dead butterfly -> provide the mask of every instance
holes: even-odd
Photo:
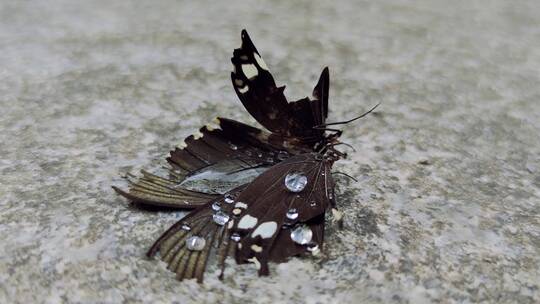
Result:
[[[234,51],[232,62],[235,69],[231,75],[234,88],[245,107],[270,133],[230,119],[218,118],[213,125],[208,125],[200,129],[199,133],[186,138],[184,147],[175,149],[167,160],[171,166],[168,179],[144,171],[137,181],[129,174],[130,188],[128,192],[113,186],[117,192],[135,203],[195,210],[172,227],[158,239],[148,254],[153,256],[158,250],[171,269],[177,273],[180,279],[196,277],[201,281],[208,257],[216,253],[222,261],[237,247],[229,245],[229,238],[240,242],[236,256],[237,262],[256,261],[261,264],[261,274],[267,274],[267,261],[283,261],[288,257],[322,246],[322,236],[324,225],[324,213],[329,205],[334,206],[334,185],[330,175],[331,164],[345,155],[334,149],[342,130],[328,129],[330,125],[351,122],[325,123],[328,112],[329,75],[326,67],[314,89],[312,99],[307,98],[288,103],[283,94],[284,87],[276,87],[275,82],[266,65],[244,29],[242,33],[242,47]],[[252,211],[264,218],[265,209],[277,211],[269,222],[274,222],[280,227],[288,227],[295,236],[311,233],[312,240],[302,247],[286,234],[276,233],[271,240],[266,240],[256,231],[267,231],[268,225],[259,227],[256,222],[253,231],[242,225],[242,218],[235,227],[233,217],[241,215],[244,208],[249,216]],[[282,179],[301,184],[315,178],[308,198],[298,194],[292,197],[279,186]],[[283,194],[271,201],[255,200],[253,195],[263,197],[267,189]],[[297,221],[285,222],[285,218],[294,217],[294,210],[304,213]],[[307,205],[315,209],[302,209]],[[362,117],[374,109],[354,119]],[[319,182],[324,180],[324,188]],[[213,247],[220,249],[214,253]]]

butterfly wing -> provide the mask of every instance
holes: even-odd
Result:
[[[216,195],[186,189],[178,186],[180,184],[174,179],[164,178],[142,170],[142,176],[138,178],[130,174],[127,175],[126,178],[129,184],[129,190],[127,191],[115,186],[111,186],[116,192],[136,204],[164,207],[187,209],[193,209],[205,203],[209,200],[218,196]]]
[[[186,209],[192,209],[201,205],[238,185],[250,181],[266,168],[297,152],[283,147],[283,142],[272,140],[268,133],[261,130],[236,121],[219,117],[213,126],[208,125],[200,129],[196,135],[191,135],[185,139],[185,146],[172,151],[167,159],[172,168],[168,178],[161,177],[144,171],[139,179],[129,174],[128,179],[130,186],[128,191],[113,187],[118,193],[132,201],[139,204],[172,207]],[[222,190],[217,192],[208,192],[201,180],[212,183],[210,188]]]
[[[314,143],[319,141],[323,138],[324,130],[313,128],[315,127],[324,124],[328,115],[329,74],[328,68],[327,67],[323,69],[318,82],[313,91],[311,99],[307,97],[288,104],[290,113],[289,123],[291,130],[294,130],[294,135],[300,138],[305,143]]]
[[[327,208],[333,205],[333,183],[330,172],[331,163],[321,159],[319,155],[311,153],[296,156],[275,165],[255,179],[251,184],[243,185],[197,208],[162,234],[147,253],[150,258],[160,252],[160,257],[177,276],[179,280],[195,278],[201,283],[209,261],[217,261],[223,272],[226,256],[234,256],[239,263],[253,261],[261,265],[260,275],[268,274],[268,261],[281,262],[286,261],[289,257],[311,252],[323,245],[324,227],[324,214]],[[289,191],[284,182],[286,175],[295,172],[304,172],[308,182],[304,189],[298,193]],[[310,230],[310,240],[301,245],[291,239],[291,233],[299,228]],[[200,242],[204,239],[204,245],[199,248],[190,247],[194,236]],[[297,209],[296,215],[289,211]]]
[[[167,265],[170,270],[176,273],[179,280],[196,278],[199,283],[203,281],[204,273],[210,260],[216,260],[223,270],[225,264],[225,260],[235,249],[231,244],[230,237],[233,218],[232,211],[235,207],[234,200],[245,186],[240,186],[214,200],[210,200],[204,205],[193,211],[166,231],[154,244],[147,253],[148,257],[153,257],[159,252],[161,258]]]
[[[238,197],[238,201],[247,204],[247,209],[243,210],[233,228],[241,237],[235,256],[237,263],[254,262],[260,266],[259,274],[264,275],[268,274],[268,261],[282,261],[292,256],[307,252],[317,246],[322,247],[324,227],[324,214],[327,209],[334,204],[333,197],[333,187],[334,183],[330,171],[332,162],[324,159],[319,154],[307,153],[293,157],[272,167],[253,181]],[[291,191],[295,186],[299,187],[304,177],[305,187],[298,192]],[[296,173],[296,181],[289,181]]]
[[[328,68],[324,69],[314,90],[312,99],[306,97],[290,104],[283,93],[285,87],[277,87],[273,77],[265,63],[245,30],[241,33],[242,41],[241,48],[235,49],[231,60],[233,64],[234,70],[231,74],[231,79],[236,93],[247,110],[256,120],[273,133],[281,134],[287,137],[299,137],[309,144],[319,141],[322,137],[324,131],[312,129],[315,126],[323,124],[327,116],[328,108],[329,75]]]
[[[287,129],[288,111],[288,103],[283,93],[285,87],[277,87],[273,77],[258,51],[252,42],[247,32],[244,29],[241,34],[242,44],[240,48],[234,50],[233,55],[231,59],[234,69],[231,75],[233,86],[239,98],[247,110],[259,123],[272,132],[277,133],[286,133]]]

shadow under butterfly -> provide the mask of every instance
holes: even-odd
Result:
[[[147,253],[150,258],[158,253],[180,280],[195,278],[201,283],[209,261],[215,261],[220,268],[222,278],[226,257],[234,257],[237,263],[254,263],[258,267],[260,275],[269,275],[268,262],[282,262],[293,256],[318,253],[322,249],[324,236],[325,214],[330,208],[336,209],[332,164],[347,155],[335,149],[342,131],[328,126],[348,123],[367,115],[378,106],[355,118],[344,122],[326,123],[328,112],[329,75],[328,68],[324,69],[311,96],[289,103],[283,93],[285,86],[277,87],[271,73],[245,30],[242,30],[242,46],[235,50],[231,59],[234,68],[231,77],[234,89],[246,109],[268,132],[227,118],[217,118],[213,123],[200,129],[198,133],[187,137],[183,147],[171,151],[167,160],[170,165],[169,176],[165,178],[143,171],[140,178],[128,174],[129,191],[113,186],[114,190],[136,204],[194,210],[161,235]]]

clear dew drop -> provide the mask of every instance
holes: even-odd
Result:
[[[199,251],[203,250],[206,244],[206,242],[204,238],[197,236],[191,236],[193,237],[189,237],[186,241],[186,245],[187,249],[194,251]]]
[[[219,211],[221,208],[221,204],[218,202],[214,202],[212,205],[212,210],[217,211]]]
[[[285,185],[289,191],[294,192],[299,192],[303,190],[307,184],[307,177],[303,174],[299,172],[294,172],[287,174],[285,178]]]
[[[181,230],[182,229],[186,231],[190,231],[191,229],[191,227],[186,224],[184,224],[181,226]]]
[[[217,224],[222,226],[226,224],[229,221],[230,217],[229,215],[221,211],[217,211],[213,216],[213,221]]]
[[[237,146],[231,143],[229,146],[232,150],[236,150],[239,148]]]
[[[300,225],[296,227],[291,231],[291,239],[296,243],[301,245],[305,245],[311,242],[313,235],[313,233],[311,229],[306,225]]]
[[[297,219],[299,214],[297,210],[298,209],[292,208],[287,211],[286,216],[288,219],[293,220]]]
[[[310,204],[311,207],[314,207],[318,204],[314,201],[312,201]]]
[[[230,239],[236,242],[239,242],[241,238],[239,234],[237,233],[232,233],[230,237]]]
[[[258,153],[257,156],[260,158],[262,158],[263,154],[262,153]]]
[[[224,199],[225,203],[230,204],[234,202],[234,199],[232,195],[228,194],[227,193],[224,197]]]

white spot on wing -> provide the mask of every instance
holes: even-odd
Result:
[[[234,81],[235,85],[239,87],[243,86],[244,83],[243,80],[239,79],[235,79]]]
[[[177,146],[179,149],[183,149],[187,147],[187,143],[186,145],[185,141],[184,141]]]
[[[248,207],[246,203],[241,202],[237,202],[235,205],[236,208],[241,208],[246,209]]]
[[[255,257],[251,258],[246,260],[253,263],[254,263],[257,269],[261,269],[261,265],[257,258]]]
[[[277,229],[277,223],[273,221],[269,221],[271,222],[265,222],[261,224],[255,229],[251,235],[254,238],[258,236],[261,236],[261,238],[268,238],[272,237],[275,233]]]
[[[199,130],[197,133],[193,134],[193,138],[196,140],[201,138],[205,135],[201,132]]]
[[[220,124],[219,118],[216,118],[208,124],[207,123],[206,128],[209,132],[210,131],[217,129],[221,129]]]
[[[254,245],[251,246],[251,249],[255,252],[259,253],[263,251],[261,250],[264,249],[260,246],[254,244]]]
[[[249,89],[248,85],[246,85],[246,86],[242,88],[238,88],[238,91],[243,94],[247,92]]]
[[[258,221],[257,218],[253,217],[248,214],[241,218],[241,219],[238,224],[238,228],[241,229],[249,229],[255,227]]]
[[[260,67],[265,70],[268,70],[268,68],[266,64],[260,55],[255,52],[254,53],[254,57]]]
[[[255,65],[253,64],[242,64],[241,67],[244,74],[248,79],[251,79],[257,76],[258,75],[258,71]]]

